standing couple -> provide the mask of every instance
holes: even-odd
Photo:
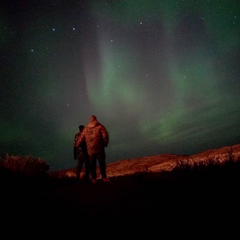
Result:
[[[104,125],[101,124],[94,115],[90,115],[89,122],[85,127],[82,125],[79,126],[79,132],[75,135],[74,142],[74,159],[78,161],[77,165],[76,176],[77,180],[80,180],[80,175],[82,167],[85,162],[85,174],[84,179],[88,181],[91,174],[91,182],[96,184],[97,180],[97,171],[96,173],[97,159],[99,164],[100,172],[103,182],[110,182],[111,180],[107,178],[106,171],[106,163],[105,159],[106,159],[105,147],[107,147],[109,142],[109,135]]]

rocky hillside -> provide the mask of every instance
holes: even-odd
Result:
[[[163,154],[155,156],[149,156],[142,158],[123,160],[117,162],[111,163],[107,165],[107,169],[109,176],[117,176],[121,175],[132,174],[142,172],[160,172],[171,171],[176,168],[183,167],[190,167],[192,168],[198,166],[218,165],[222,165],[228,162],[236,162],[240,160],[240,144],[236,145],[223,147],[219,149],[213,149],[193,155],[189,156],[185,156],[168,154]]]
[[[185,155],[163,154],[158,155],[154,156],[148,156],[141,158],[129,159],[125,160],[121,160],[108,164],[107,165],[107,173],[109,177],[114,177],[130,175],[144,173],[164,173],[173,171],[179,169],[187,168],[204,167],[216,165],[219,166],[223,165],[227,163],[236,163],[240,161],[240,144],[231,146],[227,146],[217,149],[213,149],[189,156]],[[75,169],[68,169],[54,174],[56,174],[62,177],[75,177]],[[99,175],[99,169],[98,171],[98,177]]]

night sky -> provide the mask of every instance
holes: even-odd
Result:
[[[240,144],[240,1],[236,0],[117,0],[66,0],[3,0],[0,4],[1,53],[0,58],[0,148],[1,158],[7,155],[31,155],[44,159],[52,171],[76,167],[76,162],[73,158],[73,140],[80,124],[86,125],[90,115],[94,114],[107,129],[110,137],[109,145],[106,149],[106,163],[127,159],[168,153],[175,154],[195,154],[209,149]]]

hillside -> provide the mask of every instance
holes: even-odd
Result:
[[[169,154],[124,160],[113,163],[107,165],[107,173],[112,180],[109,184],[99,181],[95,184],[77,184],[67,173],[75,170],[65,170],[55,174],[50,174],[51,178],[36,179],[32,178],[20,179],[16,178],[6,179],[1,184],[1,202],[2,234],[6,231],[9,237],[17,232],[8,230],[20,228],[17,236],[24,236],[33,232],[34,236],[43,237],[49,236],[58,237],[72,237],[89,235],[89,237],[106,237],[111,238],[130,237],[147,237],[164,236],[168,238],[183,237],[187,238],[204,237],[218,237],[227,234],[228,240],[239,235],[237,218],[239,213],[239,194],[240,166],[239,161],[240,145],[235,145],[205,152],[191,156],[178,156]]]
[[[188,156],[186,155],[162,154],[154,156],[148,156],[141,158],[121,160],[111,163],[107,164],[107,173],[110,178],[114,177],[130,175],[142,173],[159,173],[159,176],[164,173],[169,173],[174,170],[188,168],[204,168],[208,166],[221,166],[227,163],[237,163],[240,159],[240,144],[231,146],[227,146],[217,149],[212,149],[196,154]],[[55,172],[51,172],[50,175],[54,175],[60,178],[69,177],[74,177],[75,173],[75,168],[73,169],[67,169],[60,171]],[[99,177],[99,170],[98,175]]]

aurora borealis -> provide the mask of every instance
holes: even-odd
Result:
[[[8,1],[1,1],[1,17],[0,21],[1,33],[0,132],[0,153],[3,158],[7,152],[10,155],[33,155],[46,161],[52,170],[75,167],[76,163],[73,159],[72,143],[79,124],[87,124],[90,115],[94,114],[109,132],[110,141],[106,151],[108,163],[119,160],[167,153],[178,154],[192,154],[211,149],[240,143],[240,91],[239,86],[240,66],[240,2],[225,0],[203,0],[199,1],[183,0],[118,0],[90,0],[78,1],[40,0],[35,2],[28,0]]]

